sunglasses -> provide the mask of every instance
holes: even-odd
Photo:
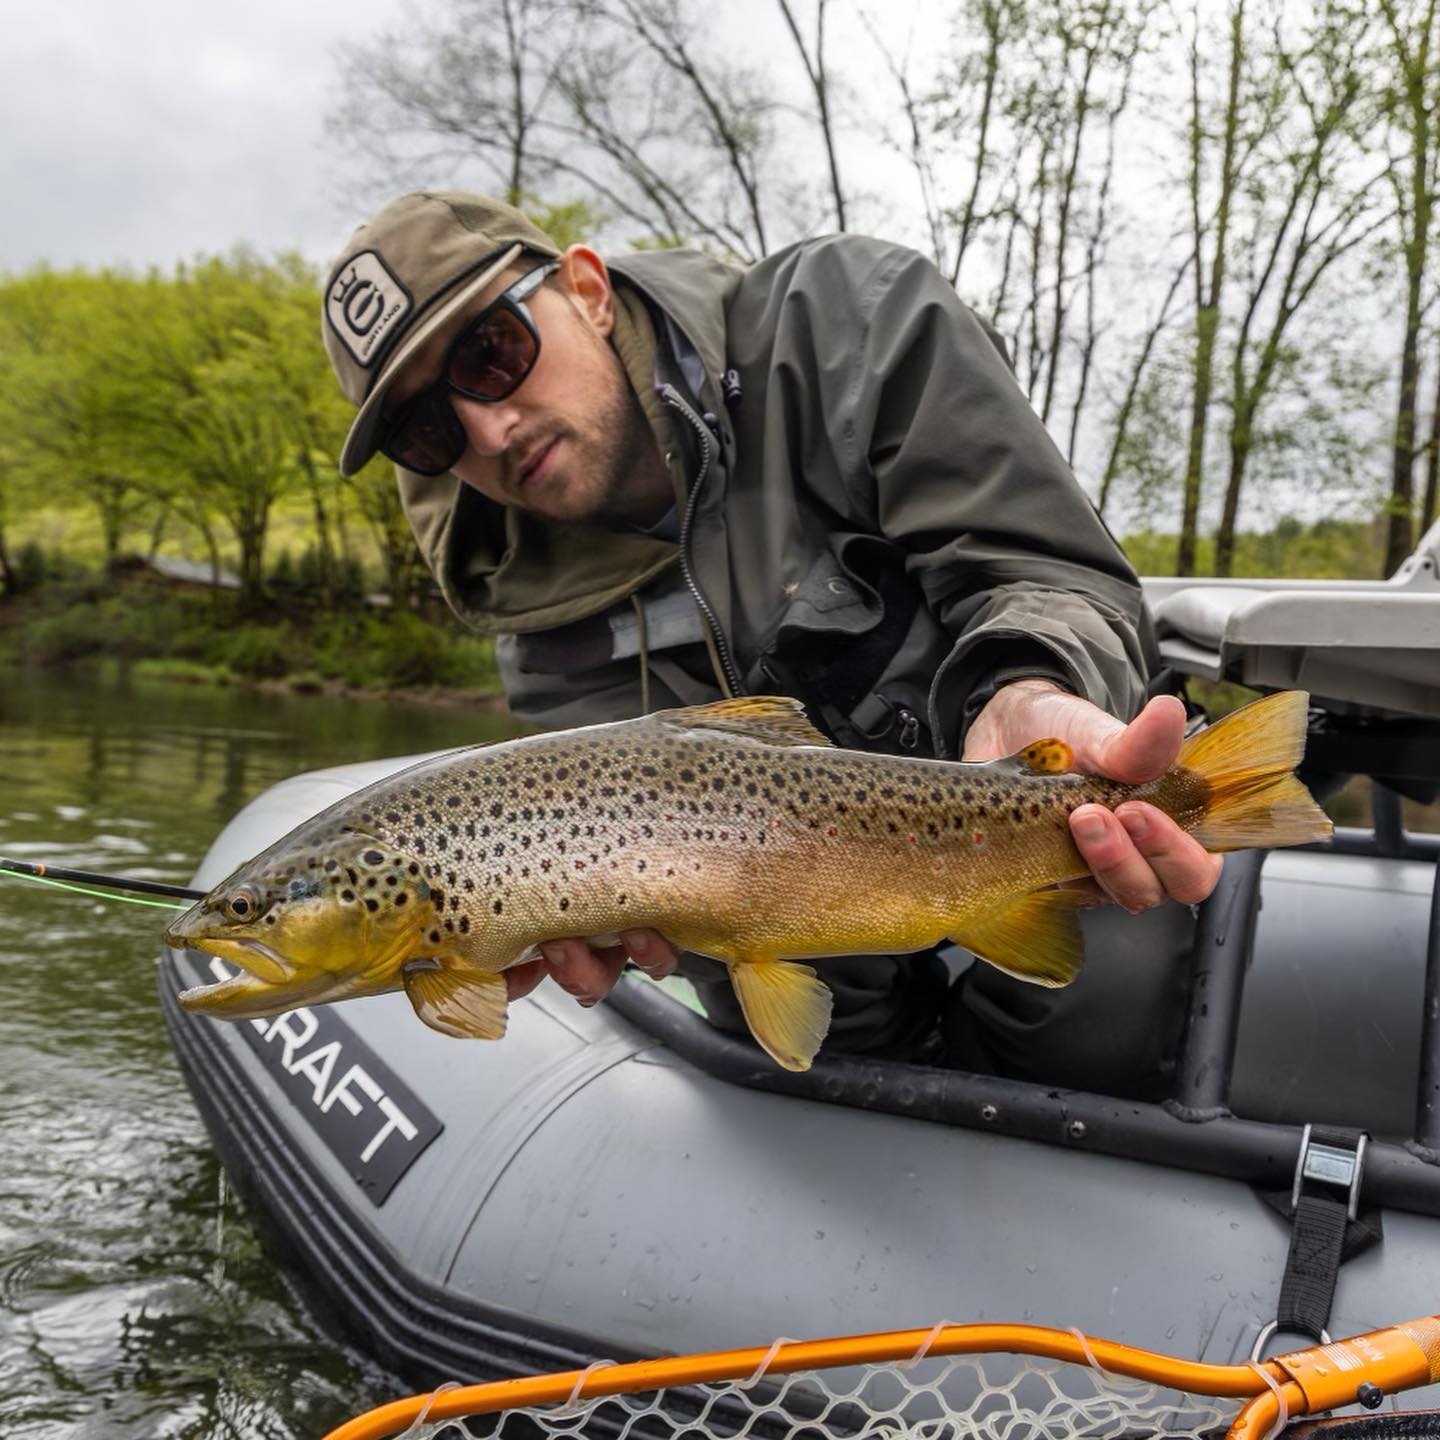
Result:
[[[540,336],[525,301],[560,264],[551,260],[532,269],[510,286],[458,333],[448,348],[437,380],[408,399],[386,422],[378,450],[406,470],[427,476],[445,474],[459,461],[469,441],[450,400],[451,391],[484,404],[502,401],[515,391],[533,369],[540,353]]]

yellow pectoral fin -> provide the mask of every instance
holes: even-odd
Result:
[[[791,962],[768,960],[743,960],[730,963],[731,977],[749,1027],[758,1043],[780,1066],[793,1071],[807,1071],[829,1027],[833,996],[811,967]]]
[[[1082,891],[1063,889],[1044,889],[1022,896],[1004,908],[969,922],[963,931],[954,933],[948,938],[1014,978],[1050,987],[1066,986],[1077,976],[1084,957],[1083,941],[1075,910],[1086,899]]]
[[[508,997],[504,976],[467,970],[420,968],[406,969],[404,977],[405,989],[419,1018],[436,1031],[458,1038],[500,1039],[506,1032]]]

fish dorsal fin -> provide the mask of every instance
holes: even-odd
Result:
[[[807,720],[802,703],[789,697],[771,696],[747,696],[704,705],[658,712],[655,718],[680,727],[726,731],[776,745],[791,746],[830,746],[832,742]]]
[[[1079,971],[1083,958],[1083,941],[1075,912],[1086,900],[1085,893],[1075,889],[1044,889],[1018,897],[1003,908],[975,918],[948,938],[1014,978],[1049,987],[1069,985]]]
[[[1056,774],[1070,772],[1074,766],[1074,756],[1070,746],[1061,739],[1052,737],[1034,741],[1010,757],[1010,761],[1022,769],[1038,774]]]

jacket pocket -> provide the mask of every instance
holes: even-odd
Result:
[[[906,570],[903,550],[871,535],[832,535],[800,583],[790,592],[766,643],[761,644],[752,689],[777,689],[804,702],[812,720],[837,743],[854,748],[903,754],[930,754],[926,701],[934,667],[950,648],[924,603],[919,587]]]

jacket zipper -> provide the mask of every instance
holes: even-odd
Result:
[[[698,436],[701,449],[700,467],[689,489],[680,533],[679,555],[683,576],[713,636],[725,675],[733,694],[737,696],[744,694],[727,642],[714,611],[698,584],[690,562],[689,547],[693,519],[700,491],[710,467],[712,456],[712,441],[709,431],[681,397],[673,385],[666,383],[660,387],[661,397],[687,420]]]

